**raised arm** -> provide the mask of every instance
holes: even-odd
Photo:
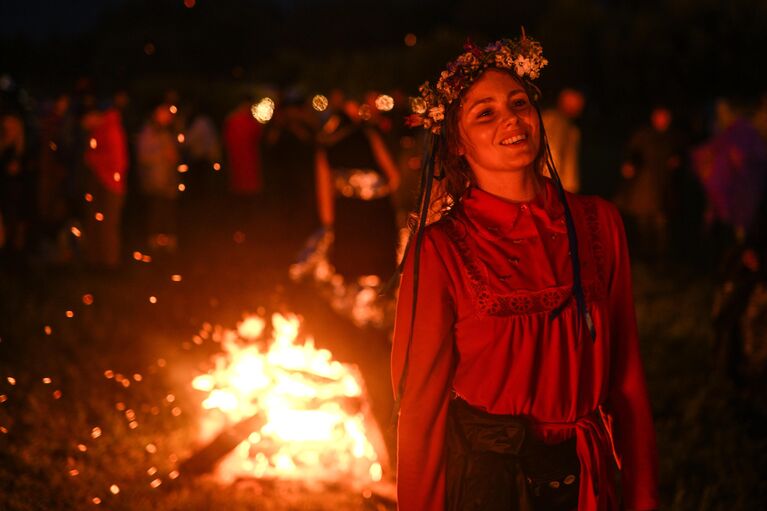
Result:
[[[334,221],[334,191],[332,179],[332,174],[325,150],[319,147],[315,153],[315,173],[318,215],[323,226],[328,227],[333,225]]]
[[[388,180],[390,189],[395,192],[398,188],[400,183],[400,174],[384,141],[378,132],[372,129],[366,129],[365,132],[370,142],[374,157],[379,166],[384,172]]]

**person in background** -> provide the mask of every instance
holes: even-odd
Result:
[[[743,107],[731,100],[721,99],[716,103],[716,115],[718,132],[706,143],[696,148],[692,154],[697,174],[704,188],[708,202],[706,217],[711,229],[725,230],[721,235],[722,239],[740,242],[747,237],[756,219],[756,215],[767,179],[767,147],[758,132],[745,116]],[[721,245],[728,244],[724,240]]]
[[[31,159],[25,134],[25,127],[21,116],[13,113],[6,113],[0,116],[0,219],[2,219],[3,242],[0,246],[11,263],[22,263],[28,247],[28,238],[34,210],[34,178]]]
[[[745,343],[743,325],[753,292],[759,283],[764,281],[765,213],[765,191],[767,187],[767,146],[755,128],[744,115],[744,107],[733,100],[720,99],[716,105],[718,131],[711,140],[692,151],[696,171],[705,191],[708,202],[706,217],[712,242],[711,249],[715,253],[717,285],[712,316],[715,338],[713,357],[718,371],[736,383],[743,383]]]
[[[315,156],[315,172],[318,214],[322,225],[334,233],[334,241],[329,261],[346,282],[354,283],[361,278],[374,275],[383,280],[394,270],[397,241],[396,219],[391,194],[398,188],[400,180],[399,172],[380,133],[374,127],[362,122],[359,115],[360,106],[356,101],[346,100],[343,112],[336,113],[327,120],[318,136],[319,141]]]
[[[244,197],[254,197],[262,191],[261,156],[260,148],[262,132],[262,126],[253,116],[251,110],[254,99],[250,96],[246,96],[240,103],[233,112],[229,114],[224,123],[223,137],[228,159],[229,191],[235,196]]]
[[[41,140],[38,184],[37,189],[37,206],[44,251],[48,250],[47,259],[55,261],[64,262],[72,257],[71,250],[66,241],[71,234],[62,230],[71,216],[68,184],[74,171],[75,133],[74,119],[71,113],[71,101],[69,95],[62,94],[57,97],[41,120],[40,129]]]
[[[621,168],[621,174],[624,180],[623,187],[616,201],[627,215],[632,219],[637,230],[638,246],[642,255],[652,260],[666,255],[668,246],[668,207],[669,185],[674,172],[680,168],[681,160],[678,141],[671,128],[673,118],[670,110],[664,106],[656,106],[651,111],[649,124],[638,129],[630,139],[627,149],[627,156]]]
[[[179,168],[180,155],[176,133],[172,128],[174,115],[169,104],[160,104],[154,110],[151,117],[145,124],[138,136],[136,149],[140,188],[146,200],[146,209],[148,244],[151,249],[174,252],[177,247],[177,200],[179,192]]]
[[[82,241],[85,262],[95,268],[113,269],[119,266],[121,249],[121,222],[126,190],[126,178],[129,160],[126,134],[124,130],[119,112],[112,107],[101,111],[94,109],[84,115],[81,122],[86,136],[86,144],[84,160],[86,170],[85,181],[85,202]]]
[[[312,115],[303,96],[293,91],[288,91],[280,101],[272,119],[266,127],[264,135],[265,147],[265,163],[264,167],[266,199],[270,202],[270,209],[289,221],[292,227],[290,235],[301,240],[307,238],[319,225],[317,215],[314,170],[314,149],[317,126],[317,117]]]
[[[221,169],[222,148],[217,128],[212,118],[203,110],[196,110],[192,115],[190,124],[185,134],[185,146],[189,172],[185,179],[188,193],[198,198],[212,194],[215,187],[214,177]]]
[[[225,119],[223,130],[223,141],[228,164],[224,169],[227,179],[230,199],[227,210],[235,235],[244,240],[245,233],[254,229],[256,225],[264,225],[261,221],[264,210],[261,198],[263,187],[261,152],[261,142],[263,130],[262,124],[255,119],[251,109],[254,104],[252,96],[245,96],[235,110]]]
[[[582,113],[585,105],[584,95],[580,91],[570,88],[565,88],[559,94],[556,108],[543,110],[542,116],[554,163],[561,180],[566,190],[576,194],[580,189],[580,144],[581,136],[580,129],[575,123]]]

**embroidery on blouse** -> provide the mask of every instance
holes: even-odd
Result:
[[[480,311],[492,316],[521,315],[542,312],[549,312],[572,298],[572,285],[567,285],[545,290],[518,292],[494,296],[490,291],[481,260],[474,255],[467,239],[466,226],[460,219],[450,214],[442,224],[448,237],[454,244],[465,268]],[[599,222],[596,202],[591,198],[582,198],[582,208],[586,221],[585,229],[588,233],[588,240],[596,267],[596,282],[584,281],[584,294],[587,302],[591,302],[604,298],[604,265],[606,257]]]
[[[606,282],[605,278],[606,252],[598,216],[598,211],[595,197],[583,197],[581,202],[586,222],[586,229],[589,234],[589,243],[592,255],[596,264],[596,270],[597,278],[604,291]]]

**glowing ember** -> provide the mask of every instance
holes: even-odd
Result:
[[[206,411],[201,425],[200,440],[203,444],[212,442],[222,431],[231,431],[257,417],[261,420],[239,437],[243,440],[217,467],[217,476],[227,482],[244,477],[294,479],[308,483],[331,482],[361,487],[381,480],[388,461],[379,431],[371,419],[361,376],[355,367],[335,361],[328,350],[316,348],[311,337],[299,345],[300,321],[297,316],[274,314],[271,319],[271,330],[266,328],[266,319],[260,316],[250,316],[238,325],[238,330],[215,331],[223,351],[213,357],[213,369],[194,378],[192,387],[207,394],[201,405]]]

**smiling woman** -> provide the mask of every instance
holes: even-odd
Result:
[[[530,200],[535,194],[536,175],[533,168],[540,151],[540,125],[536,111],[526,91],[517,79],[505,72],[491,69],[472,85],[464,97],[459,116],[459,129],[460,137],[458,154],[464,157],[470,166],[480,188],[501,196],[515,195],[518,190],[522,194],[518,197],[509,197],[518,200]]]
[[[657,508],[657,465],[654,430],[639,351],[628,256],[622,223],[615,207],[601,199],[565,193],[553,164],[537,103],[539,91],[532,82],[546,63],[539,44],[523,35],[519,40],[501,40],[482,49],[471,44],[441,75],[434,89],[426,83],[413,103],[411,122],[429,129],[432,154],[424,169],[419,221],[404,261],[392,352],[392,378],[399,408],[398,437],[398,494],[400,511],[487,510],[603,511],[620,509],[613,483],[613,466],[621,466],[623,507],[645,511]],[[427,227],[428,214],[439,219]]]

